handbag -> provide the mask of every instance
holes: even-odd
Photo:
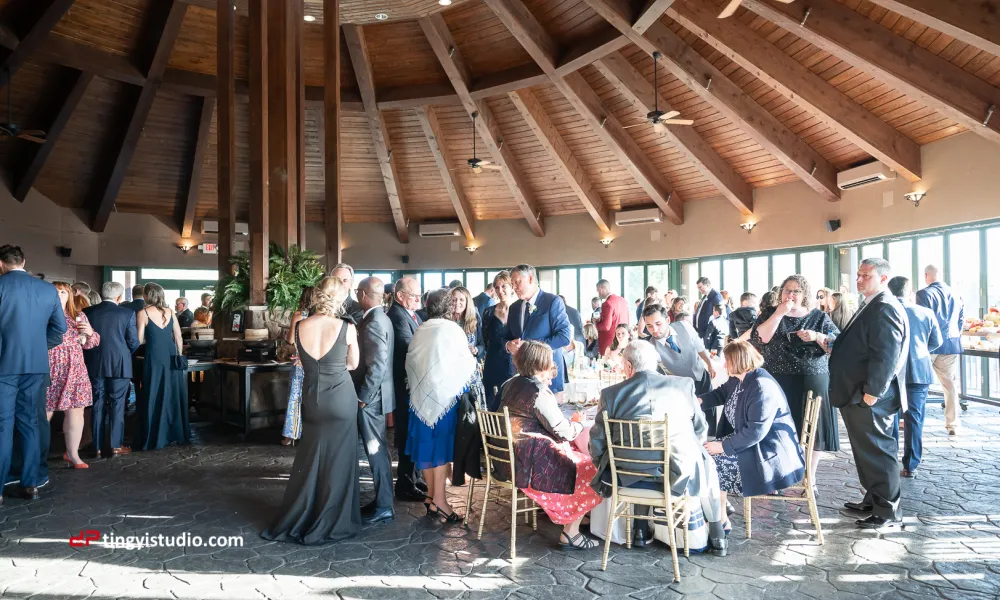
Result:
[[[183,371],[187,371],[188,367],[188,357],[181,355],[176,355],[171,357],[171,366],[173,370]]]

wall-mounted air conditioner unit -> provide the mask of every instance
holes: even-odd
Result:
[[[461,229],[459,223],[439,223],[437,224],[421,224],[418,228],[418,233],[420,237],[457,237],[461,235]]]
[[[654,223],[658,223],[662,221],[662,214],[660,210],[656,208],[649,209],[627,210],[615,212],[615,224],[618,226],[624,226]]]
[[[201,222],[201,234],[219,233],[219,222],[216,220],[205,220]],[[249,231],[248,224],[246,223],[237,222],[235,225],[235,233],[238,235],[248,235]]]
[[[889,166],[877,161],[838,173],[837,178],[837,184],[840,190],[849,190],[889,180],[895,180],[896,174]]]

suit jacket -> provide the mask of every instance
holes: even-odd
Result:
[[[757,310],[752,307],[740,307],[731,313],[729,320],[729,334],[731,338],[736,339],[746,331],[752,328],[757,319]]]
[[[705,295],[700,304],[698,310],[694,316],[693,324],[700,337],[704,338],[708,329],[708,325],[713,316],[713,309],[716,304],[724,304],[721,294],[713,288]]]
[[[396,407],[402,409],[408,406],[406,399],[407,395],[405,361],[407,352],[414,333],[421,321],[419,317],[415,320],[405,308],[397,302],[393,302],[387,311],[387,315],[392,325],[393,331],[392,371],[394,391],[396,398]]]
[[[359,328],[359,342],[360,358],[359,367],[352,372],[359,401],[369,404],[381,401],[381,411],[383,415],[393,412],[395,401],[393,366],[395,333],[392,321],[381,308],[376,307],[363,318]]]
[[[473,299],[474,304],[480,321],[482,321],[485,311],[489,307],[497,304],[497,300],[484,292],[482,292]]]
[[[705,363],[699,355],[706,350],[703,341],[688,322],[681,321],[672,323],[673,340],[681,352],[676,352],[663,340],[650,339],[659,356],[660,362],[660,370],[666,374],[690,378],[697,384],[704,378],[707,370]]]
[[[596,420],[590,434],[589,452],[598,472],[591,486],[599,490],[603,472],[610,468],[603,412],[607,410],[608,418],[626,420],[648,419],[657,420],[667,418],[670,450],[670,485],[675,494],[681,494],[686,490],[695,495],[700,495],[702,486],[708,483],[704,481],[697,481],[695,486],[689,487],[693,479],[699,479],[702,471],[699,467],[704,457],[703,445],[707,438],[707,422],[696,400],[694,384],[690,379],[641,371],[628,380],[602,390]],[[658,476],[664,475],[660,466],[637,463],[622,465],[629,470],[645,472]],[[650,452],[616,451],[618,458],[648,460],[653,458]],[[619,475],[620,485],[629,486],[642,479],[636,476]],[[659,444],[663,440],[653,440]],[[605,482],[610,480],[604,475]]]
[[[90,378],[122,378],[129,379],[133,377],[133,364],[132,355],[139,346],[136,323],[136,314],[129,306],[117,305],[110,301],[105,301],[99,304],[83,309],[93,328],[101,337],[101,345],[84,351],[84,358]]]
[[[189,309],[185,309],[185,310],[177,314],[177,318],[179,326],[183,328],[190,327],[194,321],[194,317],[193,312]]]
[[[353,322],[356,326],[360,324],[363,317],[364,310],[362,308],[359,302],[352,297],[348,297],[343,306],[343,317],[350,317],[352,324]]]
[[[126,307],[132,310],[136,313],[144,309],[145,304],[144,299],[140,297],[127,302],[123,302],[120,306]]]
[[[572,339],[574,341],[579,341],[586,346],[586,341],[583,332],[583,326],[582,317],[579,311],[568,305],[565,307],[568,320],[573,328]]]
[[[542,341],[553,349],[553,358],[558,370],[558,374],[549,387],[555,393],[563,391],[565,366],[563,358],[563,350],[570,342],[570,325],[563,301],[556,295],[539,290],[535,305],[530,313],[522,310],[525,304],[525,300],[518,300],[511,306],[504,332],[504,340],[509,341],[515,339]],[[526,313],[522,320],[522,312]]]
[[[904,309],[888,290],[883,290],[870,298],[836,339],[829,359],[831,404],[836,407],[861,404],[865,393],[881,398],[890,393],[890,385],[895,380],[899,386],[901,408],[906,411],[905,370],[909,344],[909,324]]]
[[[628,324],[630,308],[627,301],[619,295],[611,294],[605,300],[600,309],[600,318],[596,323],[598,331],[599,349],[602,356],[606,350],[613,342],[616,327],[622,323]]]
[[[51,284],[36,278],[23,271],[12,271],[0,278],[0,375],[49,374],[50,368],[48,352],[51,341],[58,345],[67,329],[66,317],[55,287]]]
[[[906,384],[932,384],[934,380],[933,366],[930,355],[942,345],[943,337],[935,313],[929,309],[912,303],[903,299],[899,299],[907,315],[910,331],[909,347],[906,368]]]
[[[940,282],[934,282],[916,293],[916,304],[930,309],[936,316],[943,339],[941,346],[936,350],[932,350],[932,354],[962,354],[961,333],[964,323],[964,302],[961,297],[954,294],[950,287]]]
[[[733,433],[722,442],[724,453],[737,456],[744,496],[762,495],[797,484],[804,476],[804,459],[798,441],[798,437],[786,398],[780,386],[766,370],[758,368],[745,376],[742,383],[733,376],[718,389],[702,397],[702,409],[723,405],[739,389],[734,414]]]

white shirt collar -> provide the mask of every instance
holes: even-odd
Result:
[[[367,318],[368,314],[372,312],[374,310],[378,308],[380,308],[380,306],[376,305],[364,311],[363,315],[363,319]]]
[[[537,288],[535,293],[528,301],[532,306],[536,306],[538,297],[539,296],[541,291],[540,287],[538,288]]]

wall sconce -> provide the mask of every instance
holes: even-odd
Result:
[[[478,246],[477,246],[469,245],[471,246],[466,246],[465,249],[470,255],[472,255],[478,250]]]
[[[187,253],[192,249],[192,245],[189,243],[184,243],[178,244],[177,247],[186,254]]]
[[[926,194],[926,192],[909,192],[911,193],[904,194],[904,198],[913,203],[914,207],[918,207],[919,203]]]
[[[756,224],[755,222],[746,222],[740,224],[740,228],[744,229],[749,234],[751,233]]]
[[[614,240],[613,238],[605,238],[600,240],[600,242],[606,249],[611,245]]]

